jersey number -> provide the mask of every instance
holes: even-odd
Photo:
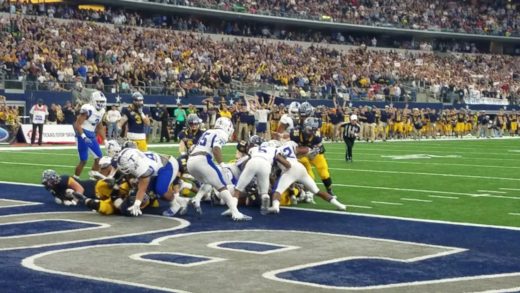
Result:
[[[202,146],[206,146],[207,140],[207,136],[210,134],[208,133],[204,133],[202,137],[201,137],[199,142],[198,145]]]

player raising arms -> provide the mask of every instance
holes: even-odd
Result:
[[[79,113],[73,126],[76,133],[77,147],[80,161],[75,169],[75,178],[79,178],[88,159],[89,152],[93,154],[94,158],[94,162],[92,168],[93,171],[99,171],[99,160],[102,156],[102,152],[98,143],[96,135],[100,135],[105,141],[105,130],[101,122],[104,115],[107,100],[103,93],[99,91],[92,92],[91,103],[82,105]]]
[[[199,141],[191,153],[187,163],[188,171],[195,179],[202,183],[206,183],[216,188],[219,193],[219,197],[224,200],[231,212],[232,219],[238,221],[251,220],[252,218],[239,212],[237,208],[237,198],[233,197],[227,187],[221,170],[213,161],[213,157],[220,166],[223,161],[221,148],[225,145],[234,131],[233,124],[229,118],[221,117],[216,120],[214,128],[206,131],[199,140]]]

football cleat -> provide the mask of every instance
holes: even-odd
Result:
[[[279,210],[281,209],[273,207],[269,207],[267,211],[270,214],[277,214],[281,211]]]
[[[250,216],[245,215],[239,212],[237,213],[233,215],[232,214],[232,219],[235,221],[248,221],[252,220],[252,217]]]
[[[262,215],[266,215],[268,213],[267,211],[270,205],[270,197],[267,195],[263,195],[261,201],[261,211],[260,211]]]
[[[229,209],[225,210],[225,211],[221,213],[221,216],[231,216],[232,214],[230,209]]]

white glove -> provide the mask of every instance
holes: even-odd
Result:
[[[63,204],[66,206],[76,206],[77,204],[78,203],[74,200],[67,200],[63,201]]]
[[[127,209],[130,213],[131,215],[136,216],[142,215],[142,212],[140,208],[141,202],[140,200],[135,200],[134,204],[130,207]]]

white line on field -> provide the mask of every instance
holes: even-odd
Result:
[[[520,169],[520,166],[513,166],[493,165],[488,165],[468,164],[446,163],[437,163],[431,162],[427,160],[423,160],[419,162],[417,161],[413,161],[391,160],[372,160],[360,159],[356,159],[356,162],[371,162],[378,163],[399,164],[422,165],[431,165],[448,166],[452,166],[475,167],[489,168],[514,169]],[[344,159],[335,159],[327,158],[328,161],[340,161],[344,162]],[[462,158],[457,158],[460,159]]]
[[[414,198],[401,198],[401,200],[406,201],[424,202],[430,203],[433,201],[431,200],[416,199]]]
[[[485,190],[477,190],[477,192],[481,192],[494,193],[501,194],[505,194],[508,192],[501,191]]]
[[[388,202],[378,201],[371,201],[372,203],[377,204],[393,205],[404,205],[401,203]]]
[[[512,188],[498,188],[501,190],[517,191],[520,191],[520,189]]]
[[[355,169],[333,168],[329,168],[329,170],[334,170],[352,172],[357,172],[380,173],[400,174],[415,175],[431,176],[448,177],[469,178],[482,179],[497,180],[516,181],[520,181],[520,178],[498,177],[488,176],[466,175],[454,174],[438,173],[416,172],[410,172],[390,170],[383,171],[385,170],[362,169]]]
[[[518,216],[520,216],[520,213],[509,213],[509,215]]]
[[[353,205],[347,204],[347,208],[351,207],[356,208],[368,209],[372,209],[372,207],[371,206],[367,206]]]
[[[446,196],[434,195],[428,195],[428,197],[435,198],[450,199],[459,199],[459,197]]]
[[[54,167],[70,168],[74,168],[76,166],[69,165],[65,165],[47,164],[30,163],[14,162],[0,161],[0,164],[15,165],[34,166]]]
[[[361,188],[372,189],[391,190],[406,191],[414,192],[429,193],[450,194],[457,195],[462,195],[472,197],[487,197],[496,198],[509,199],[520,200],[520,197],[505,196],[495,195],[488,195],[468,193],[454,192],[445,191],[425,190],[419,189],[399,188],[391,187],[371,186],[357,185],[343,184],[335,183],[334,186],[345,187]],[[324,183],[316,183],[321,185]]]

